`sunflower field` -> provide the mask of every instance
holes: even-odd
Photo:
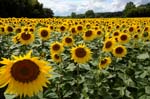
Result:
[[[6,99],[150,99],[150,18],[102,18],[76,19],[54,18],[37,19],[27,18],[0,18],[0,88],[5,90],[3,93]]]

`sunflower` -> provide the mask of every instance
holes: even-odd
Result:
[[[58,63],[62,61],[60,54],[54,53],[55,54],[51,54],[51,57],[54,62]]]
[[[71,52],[71,60],[72,58],[75,62],[80,63],[84,63],[88,62],[91,58],[91,52],[92,54],[91,50],[84,45],[79,45],[75,47],[72,47]]]
[[[60,30],[58,31],[62,32],[65,32],[67,28],[65,25],[61,25],[59,28]]]
[[[82,32],[83,30],[83,26],[81,25],[77,25],[76,29],[78,33]]]
[[[100,70],[101,69],[105,69],[111,62],[111,58],[109,57],[105,57],[105,58],[100,60],[99,65]]]
[[[20,27],[16,27],[15,29],[15,33],[21,33],[22,32],[22,28]]]
[[[95,40],[96,34],[93,30],[89,30],[85,31],[85,33],[83,35],[83,39],[86,41],[92,41],[94,38]]]
[[[18,96],[23,97],[29,96],[30,97],[37,94],[41,91],[43,91],[43,88],[41,87],[47,87],[46,83],[50,83],[48,79],[48,77],[51,77],[51,75],[49,72],[53,71],[52,70],[51,66],[48,66],[48,62],[41,60],[40,61],[38,57],[31,57],[31,50],[30,52],[23,56],[14,56],[13,55],[12,60],[4,58],[3,59],[0,63],[4,65],[3,67],[0,67],[0,87],[1,88],[7,85],[8,85],[7,89],[6,89],[5,93],[10,94],[14,94]]]
[[[21,44],[26,45],[31,44],[34,40],[34,34],[30,32],[23,32],[19,34],[19,40]]]
[[[114,39],[108,39],[106,40],[105,41],[102,49],[104,52],[108,52],[112,51],[113,47],[114,47],[116,42],[115,41]]]
[[[73,35],[77,35],[78,34],[76,28],[77,27],[72,26],[70,29],[70,33]]]
[[[50,50],[51,54],[55,53],[59,53],[63,52],[64,48],[62,43],[57,42],[53,42],[50,47]]]
[[[148,40],[150,36],[150,32],[142,32],[141,35],[140,35],[143,40]]]
[[[127,50],[125,46],[119,45],[117,46],[115,46],[112,52],[115,57],[120,58],[125,57],[126,53],[127,55]]]
[[[98,37],[102,37],[103,34],[101,30],[96,30],[96,35],[97,39]]]
[[[19,34],[18,34],[14,36],[13,36],[12,40],[15,44],[19,43]]]
[[[74,42],[73,38],[70,36],[66,36],[64,37],[62,42],[64,46],[72,46]]]
[[[119,43],[124,44],[128,43],[130,39],[130,35],[127,33],[121,33],[118,38],[119,42]]]
[[[39,37],[43,40],[48,40],[50,37],[50,29],[45,27],[43,27],[39,29]]]
[[[14,31],[14,28],[12,26],[8,25],[5,26],[6,34],[8,34]]]

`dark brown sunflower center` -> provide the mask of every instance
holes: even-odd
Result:
[[[21,34],[21,38],[24,40],[29,40],[31,37],[31,35],[27,33],[25,33],[25,32]]]
[[[80,58],[82,58],[86,56],[86,52],[84,48],[77,48],[75,51],[75,55]]]
[[[38,64],[36,64],[32,61],[27,59],[23,59],[25,60],[18,61],[14,63],[11,69],[11,74],[14,79],[18,81],[23,83],[27,83],[31,82],[37,78],[40,72],[39,67],[36,65]]]
[[[119,48],[116,48],[115,52],[118,54],[122,54],[124,50],[123,49],[122,47],[117,47]]]
[[[7,28],[8,32],[12,32],[13,30],[13,28],[9,26]]]
[[[32,28],[31,27],[30,32],[33,32],[35,30]]]
[[[107,59],[103,59],[102,61],[101,59],[101,65],[103,65],[107,63]]]
[[[97,35],[101,35],[101,31],[97,31]]]
[[[66,44],[67,43],[71,43],[72,41],[72,39],[68,37],[65,39]]]
[[[4,28],[2,26],[1,31],[4,32]]]
[[[64,31],[65,29],[64,25],[63,27],[62,25],[60,28],[61,31]]]
[[[59,59],[59,55],[56,54],[53,56],[57,59]]]
[[[114,36],[118,36],[119,34],[120,33],[116,32],[115,31]]]
[[[138,35],[134,35],[134,38],[138,38]]]
[[[112,46],[112,42],[111,41],[107,41],[109,42],[106,42],[105,48],[110,48]]]
[[[75,28],[73,28],[71,29],[72,33],[76,33],[76,32]]]
[[[134,28],[133,30],[133,27],[130,27],[129,30],[131,32],[133,32]]]
[[[56,51],[60,49],[60,45],[58,44],[54,44],[56,45],[53,45],[52,49]]]
[[[86,31],[85,34],[86,37],[90,37],[92,35],[92,31],[88,30],[90,31]]]
[[[47,37],[48,35],[48,31],[46,30],[42,30],[41,33],[42,38],[43,37]]]
[[[82,26],[78,26],[77,28],[79,31],[82,30]]]
[[[144,31],[148,31],[148,27],[145,27]]]
[[[123,41],[127,40],[127,35],[122,35],[121,38],[122,42]]]

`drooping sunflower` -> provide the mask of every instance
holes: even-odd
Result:
[[[106,41],[104,42],[102,50],[105,52],[109,52],[112,51],[112,50],[116,43],[114,39],[106,39],[108,40],[104,40]]]
[[[128,43],[130,39],[130,35],[127,33],[121,33],[118,38],[119,43],[124,44]]]
[[[62,42],[64,46],[72,46],[74,43],[73,37],[71,36],[66,36],[64,37]]]
[[[12,41],[16,44],[20,42],[19,39],[19,34],[18,34],[14,36],[13,35]]]
[[[109,57],[105,57],[105,58],[100,60],[99,65],[98,65],[100,69],[104,69],[107,68],[107,65],[108,67],[111,62],[111,58]]]
[[[127,50],[125,46],[119,45],[114,47],[112,52],[115,57],[120,58],[125,57],[126,53],[127,55]]]
[[[96,35],[95,31],[91,30],[86,30],[88,31],[85,31],[83,35],[83,39],[86,41],[91,41],[95,39]]]
[[[50,50],[51,54],[55,53],[59,53],[63,52],[64,48],[62,43],[58,42],[53,42],[50,46]]]
[[[44,41],[49,39],[50,37],[50,29],[45,27],[43,27],[39,29],[39,36],[43,41],[44,39]]]
[[[89,61],[92,57],[91,56],[91,52],[92,54],[91,50],[84,45],[79,45],[75,47],[72,47],[71,50],[71,60],[72,58],[75,62],[80,63],[85,63]]]
[[[52,76],[50,73],[52,71],[52,67],[47,65],[49,63],[43,60],[39,60],[39,58],[37,57],[31,57],[31,50],[30,52],[23,56],[12,56],[12,60],[4,58],[3,59],[0,63],[4,65],[5,66],[0,67],[0,88],[4,87],[4,86],[8,85],[7,89],[6,89],[5,93],[12,94],[14,94],[18,96],[23,97],[29,96],[30,97],[37,94],[41,91],[43,91],[43,88],[41,87],[47,87],[46,83],[50,83],[48,79],[48,78]]]
[[[19,34],[19,37],[18,37],[21,44],[26,45],[31,44],[34,40],[34,34],[30,32],[23,32]]]
[[[51,56],[52,60],[57,63],[60,63],[62,60],[61,56],[60,55],[60,54],[55,53],[53,54],[52,52]]]

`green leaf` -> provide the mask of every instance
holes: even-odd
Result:
[[[73,63],[69,64],[69,65],[66,69],[70,71],[74,71],[76,67],[74,64],[75,63]]]
[[[146,53],[140,54],[136,57],[139,59],[145,59],[149,58],[149,55],[147,51]]]
[[[145,89],[145,93],[150,94],[150,86],[146,86]]]
[[[91,70],[91,69],[89,65],[90,64],[80,64],[79,67],[86,70]]]
[[[17,96],[16,95],[4,94],[5,98],[8,99],[13,99]]]

